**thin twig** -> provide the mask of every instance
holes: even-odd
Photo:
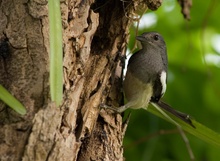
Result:
[[[193,152],[189,143],[189,141],[186,135],[185,134],[185,133],[181,127],[177,126],[177,128],[185,144],[189,154],[190,158],[191,161],[194,161],[195,159]]]

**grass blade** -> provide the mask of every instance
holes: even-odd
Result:
[[[56,104],[58,106],[60,105],[62,101],[63,89],[63,65],[62,67],[63,60],[62,41],[62,32],[61,17],[60,4],[60,0],[50,0],[48,1],[49,9],[49,17],[50,37],[50,86],[51,98]]]
[[[192,120],[191,118],[192,124],[197,128],[194,128],[189,125],[180,119],[176,117],[165,111],[164,112],[168,115],[184,129],[184,131],[185,131],[195,136],[208,143],[218,146],[220,146],[220,134],[212,130],[198,122],[192,118]],[[159,112],[155,107],[151,106],[149,106],[147,110],[155,115],[156,115],[169,122],[173,123]]]
[[[25,115],[26,114],[26,110],[24,106],[13,96],[1,85],[0,86],[0,99],[6,104],[18,113],[22,115]]]

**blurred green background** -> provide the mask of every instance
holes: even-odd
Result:
[[[183,17],[180,6],[176,0],[164,0],[161,7],[157,11],[153,12],[149,10],[143,17],[140,23],[139,34],[148,31],[157,31],[164,37],[167,47],[169,62],[168,84],[166,94],[162,99],[174,108],[178,110],[189,114],[199,122],[219,133],[220,133],[220,5],[217,0],[207,1],[193,1],[193,5],[191,9],[191,20],[187,21]],[[144,110],[132,110],[131,118],[128,127],[124,141],[125,155],[126,161],[188,161],[190,158],[185,144],[179,133],[176,131],[176,127]],[[187,134],[191,147],[197,161],[217,161],[220,157],[220,147],[209,144],[189,134]],[[135,37],[135,24],[131,29],[130,33],[131,35],[129,45],[129,49],[133,48]],[[168,134],[160,134],[164,132]]]

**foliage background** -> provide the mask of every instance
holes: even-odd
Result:
[[[174,108],[189,114],[198,121],[210,128],[220,133],[220,56],[220,25],[219,16],[220,6],[217,0],[205,1],[193,1],[193,5],[191,9],[191,21],[184,20],[180,7],[177,1],[173,0],[164,0],[161,7],[156,11],[147,11],[146,15],[142,18],[138,34],[148,31],[157,31],[162,34],[166,42],[169,61],[168,86],[166,93],[163,100],[168,103]],[[185,144],[173,125],[143,110],[133,110],[124,141],[125,155],[127,161],[183,161],[190,160]],[[189,134],[187,134],[193,152],[197,161],[216,161],[220,156],[219,152],[220,148],[209,144]],[[135,37],[135,24],[131,29],[131,35],[129,45],[129,49],[133,48]],[[165,132],[169,134],[158,134],[158,132]]]

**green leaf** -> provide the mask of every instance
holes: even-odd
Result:
[[[58,0],[50,0],[48,1],[49,9],[49,17],[50,37],[50,87],[51,97],[52,101],[55,101],[56,105],[60,105],[62,101],[63,89],[63,68],[62,64],[63,60],[62,41],[62,29],[61,20],[60,1]]]
[[[18,113],[22,115],[25,115],[26,114],[26,110],[24,106],[13,96],[1,85],[0,86],[0,99],[10,107]]]
[[[183,129],[187,132],[199,138],[208,143],[218,146],[220,146],[220,134],[219,134],[205,126],[198,122],[192,118],[191,117],[192,124],[197,128],[194,128],[180,119],[169,113],[165,111],[164,111],[167,115],[173,119],[176,123],[180,125],[182,129]],[[155,107],[151,106],[149,106],[147,110],[152,113],[162,118],[163,119],[168,121],[175,125],[172,121],[171,121],[165,116],[160,113]]]

